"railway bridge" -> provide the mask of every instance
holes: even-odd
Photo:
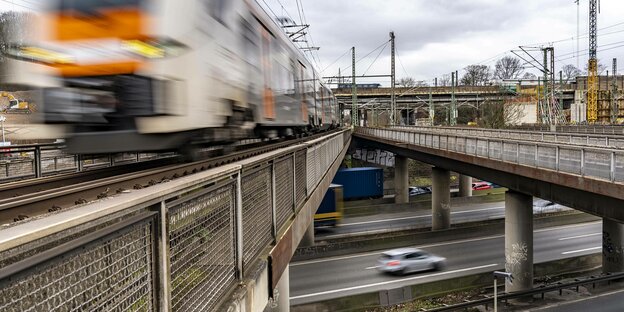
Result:
[[[144,188],[130,190],[55,213],[3,226],[0,230],[0,311],[76,311],[99,310],[134,311],[263,311],[267,305],[289,307],[289,261],[300,242],[313,243],[313,217],[351,142],[351,130],[342,130],[310,140],[268,152],[233,163],[226,164]]]

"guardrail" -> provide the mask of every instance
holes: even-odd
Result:
[[[90,169],[111,166],[133,162],[139,162],[164,157],[170,157],[175,153],[125,153],[101,155],[91,155],[87,156],[66,154],[63,150],[64,147],[62,143],[52,143],[50,144],[18,145],[4,147],[0,148],[0,182],[36,177],[40,177],[69,172],[78,172]]]
[[[597,134],[607,134],[620,135],[624,134],[624,125],[557,125],[554,129],[558,132],[590,133]],[[550,131],[550,126],[542,125],[522,125],[518,126],[515,126],[512,128],[520,130],[543,131]]]
[[[606,282],[624,278],[624,273],[618,273],[616,274],[608,274],[600,276],[594,276],[584,279],[578,279],[565,283],[559,283],[552,285],[545,285],[529,290],[510,293],[504,293],[497,296],[499,301],[504,301],[531,296],[540,295],[541,293],[541,298],[544,299],[544,294],[550,292],[557,291],[561,294],[563,289],[576,288],[577,293],[580,286],[592,284],[595,289],[595,283]],[[466,309],[479,306],[483,306],[487,309],[488,305],[493,304],[494,297],[490,297],[476,300],[474,300],[452,305],[430,309],[422,309],[419,311],[428,312],[432,312],[453,311],[461,309]]]
[[[624,181],[624,151],[616,149],[576,146],[570,144],[533,142],[507,138],[491,138],[483,137],[475,133],[470,134],[466,133],[461,135],[418,131],[414,129],[389,129],[356,127],[355,133],[362,134],[409,144],[454,152],[521,165],[556,171],[620,183]]]
[[[391,128],[396,129],[436,132],[443,134],[453,134],[471,136],[475,135],[488,137],[505,139],[526,140],[555,143],[559,143],[588,146],[595,146],[617,148],[624,148],[624,136],[618,135],[605,135],[587,134],[569,133],[547,132],[542,132],[523,130],[491,129],[468,127],[437,127],[415,126],[397,126]]]
[[[214,311],[224,304],[235,287],[245,279],[255,277],[261,256],[279,237],[319,184],[324,175],[346,149],[351,135],[350,131],[343,131],[314,140],[155,185],[34,220],[19,223],[0,229],[0,311],[62,310],[67,307],[78,310],[153,311]]]

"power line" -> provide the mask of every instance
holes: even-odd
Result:
[[[367,75],[366,74],[368,71],[377,60],[383,51],[384,51],[388,44],[388,42],[386,42],[386,43],[383,48],[382,48],[378,54],[369,66],[364,72],[363,75]]]

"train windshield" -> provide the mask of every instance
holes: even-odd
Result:
[[[56,9],[60,11],[75,11],[84,13],[88,14],[92,14],[102,9],[110,9],[135,8],[141,6],[145,0],[60,0]]]

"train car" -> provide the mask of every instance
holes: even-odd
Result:
[[[8,74],[2,76],[5,84],[40,88],[41,96],[36,100],[45,124],[63,129],[70,153],[104,153],[130,151],[158,151],[225,142],[252,137],[289,136],[334,128],[340,123],[335,113],[337,104],[331,90],[325,86],[311,64],[282,30],[254,0],[181,1],[177,0],[58,0],[46,1],[42,16],[36,19],[31,32],[36,35],[26,44],[14,45],[8,56],[12,59],[7,65]]]
[[[343,185],[331,184],[330,185],[314,217],[314,227],[335,227],[340,223],[343,217]]]
[[[353,200],[383,197],[383,168],[365,167],[361,167],[359,168],[345,168],[339,170],[333,180],[333,183],[343,185],[343,196],[344,200]]]

